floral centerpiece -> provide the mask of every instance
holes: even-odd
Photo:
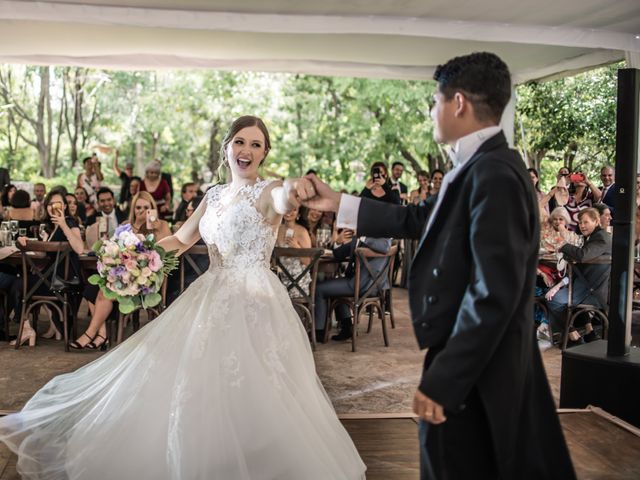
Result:
[[[100,286],[105,298],[119,302],[119,311],[125,314],[130,313],[139,307],[147,308],[157,306],[162,300],[160,291],[164,276],[177,267],[178,261],[173,252],[167,252],[159,246],[152,235],[145,236],[134,233],[130,224],[124,224],[117,228],[112,238],[108,240],[100,240],[93,245],[92,249],[98,257],[97,268],[98,273],[90,276],[88,280],[91,284]]]

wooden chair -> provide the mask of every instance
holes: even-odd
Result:
[[[200,256],[209,256],[207,245],[195,244],[188,250],[183,253],[179,258],[179,273],[180,285],[179,289],[180,295],[185,289],[185,272],[188,266],[196,272],[197,275],[202,275],[204,272],[198,264],[195,257]]]
[[[33,312],[38,310],[42,305],[46,305],[57,312],[63,325],[63,334],[65,351],[69,351],[68,341],[69,337],[69,320],[73,325],[73,333],[76,337],[76,323],[74,319],[75,313],[69,302],[70,292],[62,291],[51,291],[51,281],[55,268],[55,262],[50,262],[41,270],[41,265],[37,260],[48,260],[47,253],[55,253],[60,255],[58,260],[64,267],[63,274],[65,279],[69,279],[69,256],[71,248],[68,242],[45,242],[28,240],[26,247],[16,244],[21,253],[23,293],[20,320],[15,349],[19,349],[22,336],[24,320]],[[37,294],[38,289],[44,284],[50,291],[50,295]],[[29,273],[34,273],[37,278],[35,284],[29,286]],[[37,316],[34,320],[33,329],[37,331]]]
[[[293,290],[298,292],[300,296],[291,297],[292,304],[298,313],[310,334],[313,349],[315,350],[317,342],[316,336],[315,305],[315,294],[319,261],[323,253],[323,249],[319,248],[294,248],[276,247],[273,252],[272,259],[272,263],[276,271],[285,277],[288,282],[286,286],[288,293]],[[311,262],[303,268],[302,272],[294,276],[282,261],[283,258],[309,258]],[[299,284],[308,272],[311,279],[308,292]]]
[[[9,308],[8,307],[9,296],[9,292],[4,290],[0,290],[0,296],[2,300],[2,305],[0,308],[2,308],[2,312],[4,323],[4,329],[6,337],[9,338],[10,332]]]
[[[600,289],[604,283],[609,281],[610,275],[610,268],[601,274],[599,278],[592,284],[589,283],[579,269],[574,264],[568,263],[568,273],[570,280],[569,285],[567,310],[565,326],[563,334],[561,347],[562,351],[566,350],[569,337],[569,333],[575,321],[580,315],[589,314],[594,318],[598,318],[602,323],[602,338],[606,340],[609,326],[608,317],[608,305],[601,306],[597,306],[589,304],[572,304],[573,288],[573,283],[576,276],[581,278],[588,285],[591,292],[594,292]],[[590,264],[603,264],[611,266],[611,258],[604,258],[587,262]]]
[[[130,322],[132,324],[134,333],[138,331],[140,326],[140,322],[139,317],[142,310],[146,311],[149,321],[150,321],[159,316],[166,307],[167,282],[167,278],[165,275],[160,291],[162,298],[161,302],[157,306],[146,308],[140,307],[130,313],[124,314],[118,311],[117,330],[115,340],[115,342],[112,342],[113,338],[111,332],[110,337],[110,344],[119,345],[124,339],[124,332]],[[117,308],[116,303],[113,308]]]
[[[369,307],[369,323],[367,332],[370,332],[374,310],[378,312],[382,325],[383,337],[385,346],[389,346],[385,313],[386,289],[391,287],[390,283],[388,287],[384,287],[385,280],[389,281],[392,271],[392,264],[398,248],[397,244],[392,246],[387,253],[379,253],[367,248],[355,248],[355,276],[354,295],[350,297],[336,297],[331,300],[328,312],[333,312],[338,304],[345,304],[351,309],[353,326],[352,333],[352,351],[356,352],[356,340],[360,315]],[[373,272],[369,262],[371,258],[388,258],[386,265],[377,274]],[[367,270],[372,280],[370,285],[361,294],[360,275],[363,267]],[[327,322],[326,334],[328,337],[329,327],[329,322]]]
[[[392,246],[396,245],[398,249],[398,254],[391,259],[390,271],[389,284],[389,288],[384,291],[385,296],[384,300],[385,312],[388,312],[392,329],[395,329],[395,319],[393,307],[393,281],[395,274],[394,272],[395,262],[397,258],[404,258],[403,262],[406,261],[406,257],[399,255],[400,244],[397,240],[393,240]],[[372,314],[370,317],[367,333],[370,333],[372,325]]]

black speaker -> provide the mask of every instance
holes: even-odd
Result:
[[[635,426],[640,428],[640,349],[631,347],[629,355],[616,357],[606,356],[607,341],[600,340],[568,349],[563,353],[562,366],[560,408],[584,408],[588,405],[597,406]]]

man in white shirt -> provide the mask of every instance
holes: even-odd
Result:
[[[452,147],[453,169],[445,176],[435,206],[398,206],[336,193],[313,175],[309,176],[317,195],[302,202],[310,208],[338,211],[337,226],[355,229],[358,236],[420,239],[409,277],[409,301],[415,335],[421,348],[428,348],[422,378],[414,397],[414,412],[420,417],[421,479],[516,478],[522,480],[576,479],[534,335],[533,296],[538,259],[539,227],[536,195],[520,154],[510,149],[498,124],[511,95],[511,80],[507,66],[494,54],[483,52],[455,58],[437,68],[434,77],[438,84],[431,113],[435,139]]]
[[[127,219],[124,213],[117,208],[113,191],[107,187],[101,187],[97,193],[99,212],[87,218],[86,243],[89,249],[97,240],[101,234],[111,237],[114,233],[117,227]],[[102,233],[101,225],[104,230]]]

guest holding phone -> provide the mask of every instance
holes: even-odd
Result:
[[[367,182],[364,189],[360,192],[360,197],[383,201],[395,204],[401,204],[401,200],[399,191],[393,189],[389,177],[386,165],[382,162],[375,162],[370,169],[371,177]]]
[[[43,222],[44,228],[43,241],[56,242],[68,242],[72,249],[70,256],[70,276],[77,275],[81,280],[81,270],[78,255],[83,252],[84,246],[78,226],[69,215],[67,201],[63,191],[54,188],[47,195],[44,200],[46,216]],[[62,323],[55,308],[52,312],[50,328],[42,337],[47,338],[54,338],[58,340],[62,338]],[[24,320],[22,337],[19,344],[29,342],[30,347],[35,345],[35,333],[28,318]],[[14,305],[19,306],[22,301],[22,278],[17,278],[12,287],[11,293],[14,300]],[[29,274],[28,285],[34,285],[40,278],[35,274]],[[36,294],[51,295],[51,293],[43,283]],[[17,242],[23,246],[27,245],[27,237],[18,237]],[[55,258],[55,254],[48,254],[48,263],[42,267],[47,267]],[[59,270],[58,274],[63,275],[63,266],[59,264]]]
[[[89,304],[89,309],[92,316],[90,323],[85,332],[77,339],[69,345],[73,350],[96,349],[107,349],[107,333],[105,323],[113,308],[113,302],[105,297],[98,287],[93,285],[86,285],[83,295]],[[155,201],[149,192],[141,191],[133,197],[131,210],[128,221],[123,223],[130,223],[133,227],[133,233],[145,235],[153,234],[156,240],[160,240],[171,235],[171,231],[167,222],[158,218],[158,211]]]

